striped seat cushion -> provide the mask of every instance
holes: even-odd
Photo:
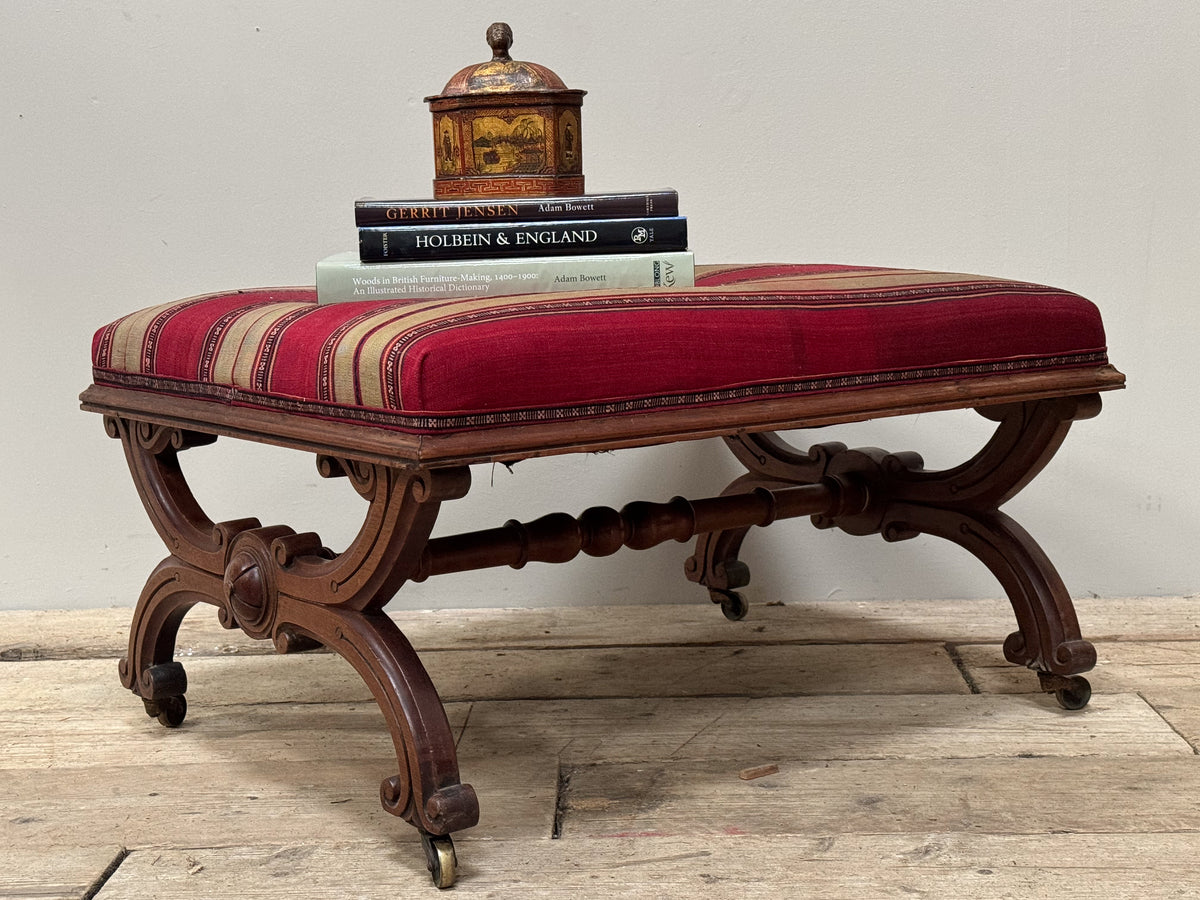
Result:
[[[100,329],[93,340],[94,378],[100,384],[275,409],[422,433],[713,405],[877,386],[1105,364],[1107,360],[1101,318],[1092,303],[1066,291],[1025,283],[958,274],[839,266],[700,266],[696,287],[669,291],[614,290],[479,298],[352,302],[320,306],[310,288],[263,289],[205,295],[138,311]]]

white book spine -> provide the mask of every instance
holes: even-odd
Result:
[[[694,255],[689,251],[657,253],[513,258],[397,263],[361,263],[353,250],[318,261],[316,268],[317,301],[322,304],[357,301],[445,298],[470,296],[483,297],[556,291],[576,291],[611,288],[674,288],[694,286]]]

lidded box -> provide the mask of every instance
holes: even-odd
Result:
[[[508,53],[513,41],[512,30],[503,22],[489,26],[486,37],[494,55],[490,61],[464,68],[451,78],[440,95],[427,97],[433,116],[435,155],[434,197],[440,199],[534,196],[571,196],[584,194],[580,119],[583,90],[570,90],[554,72],[536,63],[513,60]]]

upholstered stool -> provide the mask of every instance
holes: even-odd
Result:
[[[1068,709],[1086,705],[1095,649],[1082,639],[1068,592],[1033,538],[998,509],[1046,465],[1073,422],[1099,412],[1099,392],[1122,387],[1124,377],[1108,363],[1101,319],[1091,302],[1060,289],[982,277],[876,268],[765,266],[702,267],[695,288],[317,305],[312,290],[285,288],[212,294],[137,311],[97,331],[93,347],[94,383],[82,396],[84,409],[104,414],[108,434],[121,440],[142,501],[171,554],[151,574],[135,613],[121,679],[166,726],[184,719],[186,676],[172,655],[179,622],[196,602],[213,603],[223,624],[272,641],[281,653],[325,645],[348,659],[375,694],[393,735],[400,771],[381,784],[383,806],[419,828],[437,884],[452,884],[456,866],[450,834],[477,822],[476,793],[460,781],[453,738],[439,698],[416,653],[382,608],[407,581],[489,566],[552,562],[697,538],[684,570],[734,619],[747,612],[739,590],[750,577],[737,552],[750,527],[806,514],[818,525],[896,541],[926,532],[959,544],[989,567],[1011,599],[1018,627],[1003,644],[1007,660],[1033,669]],[[439,505],[468,493],[470,464],[706,438],[722,437],[748,471],[716,497],[589,509],[457,536],[430,538]],[[248,518],[214,524],[192,498],[177,456],[222,435],[313,451],[322,475],[346,477],[368,504],[362,530],[346,550],[327,549],[318,536]],[[994,435],[974,457],[947,471],[927,471],[918,455],[827,443],[799,452],[773,431],[970,407],[997,423]]]

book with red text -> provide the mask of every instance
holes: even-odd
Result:
[[[355,202],[355,224],[359,227],[422,224],[458,224],[467,222],[520,221],[563,219],[669,217],[678,216],[678,193],[672,189],[659,191],[597,194],[570,197],[508,198],[491,198],[479,200],[403,201],[363,200]]]

